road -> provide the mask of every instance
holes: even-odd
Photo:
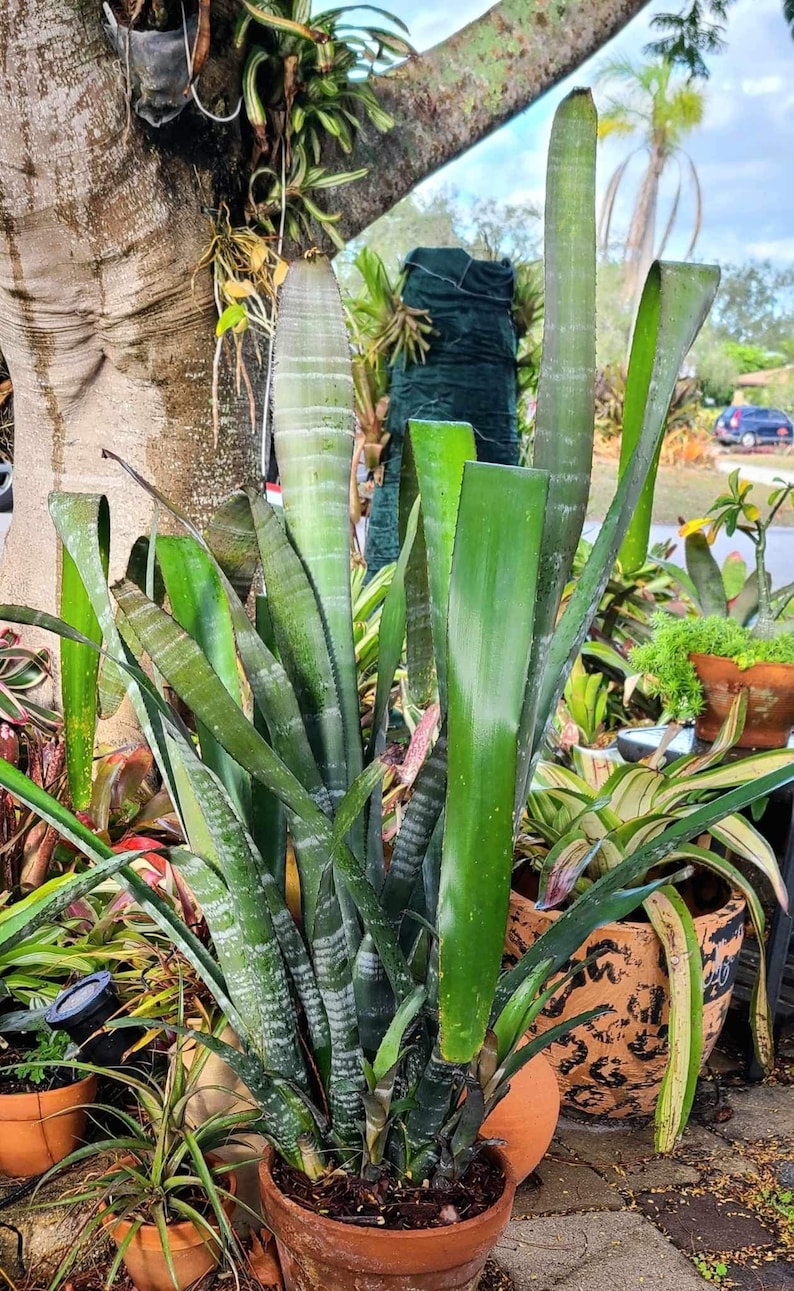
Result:
[[[766,563],[775,588],[794,581],[794,529],[772,528],[768,533]],[[744,535],[736,534],[731,539],[720,533],[713,547],[714,556],[720,564],[728,554],[738,551],[752,568],[754,557],[752,544]],[[672,562],[684,568],[684,541],[678,537],[677,525],[653,525],[651,531],[651,545],[669,540],[676,542],[676,549],[671,558]],[[598,522],[587,522],[583,535],[591,542],[598,530]]]

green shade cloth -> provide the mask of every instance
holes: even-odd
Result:
[[[516,362],[517,340],[511,313],[515,282],[514,270],[508,261],[492,262],[475,260],[461,248],[419,248],[406,259],[407,276],[402,298],[409,307],[429,310],[435,331],[426,363],[406,366],[400,360],[392,372],[387,428],[391,436],[386,453],[383,484],[374,492],[366,542],[368,577],[397,558],[399,551],[398,520],[398,493],[403,441],[408,420],[468,421],[473,425],[479,461],[514,465],[518,461]]]

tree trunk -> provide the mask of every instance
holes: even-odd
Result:
[[[150,502],[116,466],[101,459],[102,446],[113,448],[194,515],[205,516],[233,483],[254,476],[256,446],[245,401],[224,387],[217,447],[213,442],[211,395],[214,346],[212,284],[207,271],[191,278],[211,230],[200,208],[214,196],[207,157],[198,158],[200,170],[182,150],[172,127],[165,148],[147,138],[138,122],[129,120],[123,72],[106,45],[93,0],[10,1],[0,13],[0,100],[4,122],[0,150],[0,209],[4,238],[0,267],[0,343],[13,380],[15,407],[15,508],[2,566],[2,598],[50,609],[57,603],[58,559],[46,500],[51,489],[109,493],[114,524],[112,570],[121,573],[133,539],[149,526]]]
[[[108,493],[113,521],[112,574],[120,574],[133,539],[149,525],[150,504],[116,466],[101,459],[101,446],[110,446],[200,521],[230,488],[257,476],[258,434],[251,424],[248,395],[237,396],[228,378],[221,391],[217,445],[213,441],[211,406],[214,311],[209,273],[192,274],[209,237],[209,221],[200,211],[226,190],[225,159],[240,152],[236,141],[189,110],[173,125],[154,132],[129,115],[124,71],[101,32],[99,0],[6,0],[0,11],[0,219],[0,346],[8,362],[15,393],[15,511],[0,570],[0,597],[51,610],[58,604],[58,555],[46,503],[51,489]],[[345,203],[344,232],[350,237],[388,209],[424,177],[514,115],[586,58],[646,5],[647,0],[504,0],[481,19],[383,82],[383,100],[399,120],[390,136],[364,139],[359,163],[371,164],[370,176],[332,196]],[[228,0],[213,0],[213,43],[223,43],[216,12]],[[261,369],[251,374],[262,387]]]
[[[664,153],[655,144],[650,148],[649,162],[637,200],[626,244],[626,261],[627,265],[626,294],[632,305],[632,318],[636,316],[643,287],[655,255],[656,230],[660,183],[665,161]]]

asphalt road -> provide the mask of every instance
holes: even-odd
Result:
[[[773,587],[778,587],[794,581],[794,529],[774,528],[768,532],[766,563],[772,578]],[[731,539],[720,533],[713,547],[714,556],[720,564],[730,553],[738,551],[752,568],[754,550],[749,540],[744,535],[736,534]],[[677,525],[653,525],[651,531],[651,545],[669,540],[676,542],[676,549],[671,558],[672,562],[684,568],[684,541],[678,537]],[[587,523],[583,535],[592,542],[598,529],[597,523]]]

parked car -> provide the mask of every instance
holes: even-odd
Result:
[[[714,427],[714,435],[722,444],[738,444],[747,449],[763,444],[791,444],[794,440],[794,422],[781,410],[748,405],[727,407],[717,420]]]

